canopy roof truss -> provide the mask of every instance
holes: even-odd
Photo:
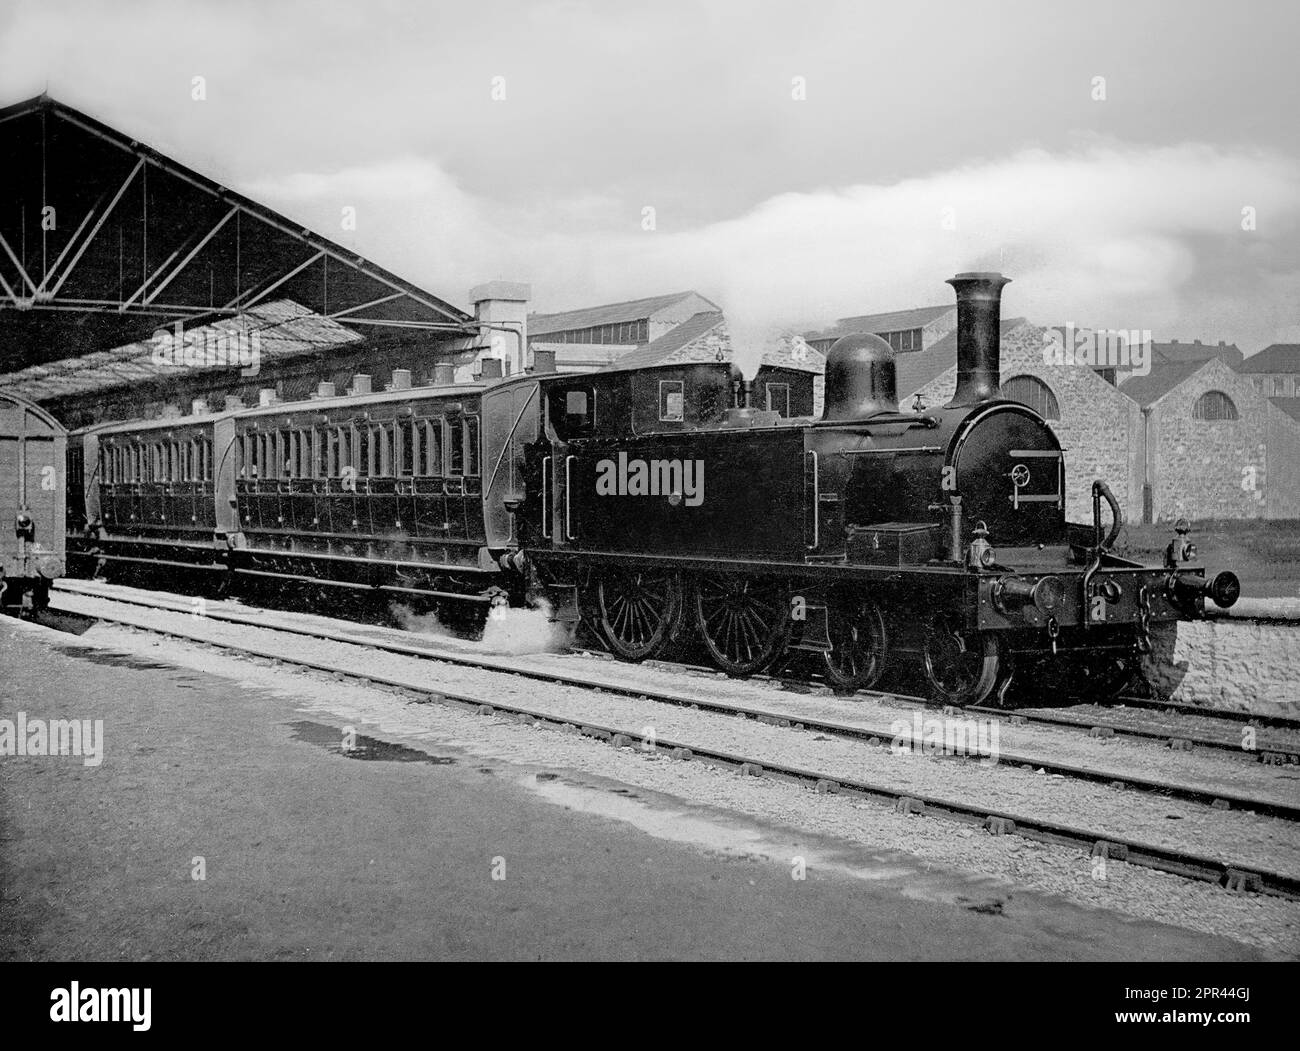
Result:
[[[246,314],[265,302],[290,300],[323,317],[362,331],[374,327],[421,329],[459,335],[475,330],[470,315],[360,256],[72,108],[44,96],[0,110],[0,245],[0,374],[138,342],[162,326],[199,325]]]

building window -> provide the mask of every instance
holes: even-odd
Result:
[[[1272,397],[1281,397],[1286,395],[1286,378],[1278,376],[1272,378]]]
[[[1233,420],[1238,419],[1238,411],[1229,396],[1220,391],[1208,391],[1199,397],[1193,407],[1193,419],[1210,421]]]
[[[1047,385],[1035,377],[1028,375],[1020,375],[1004,381],[1001,385],[1003,398],[1021,403],[1033,409],[1047,420],[1060,420],[1059,404],[1055,395]]]
[[[682,422],[684,418],[684,382],[679,380],[659,382],[659,421],[664,422]]]
[[[775,411],[782,417],[790,417],[790,385],[785,383],[766,383],[766,408],[770,411]]]

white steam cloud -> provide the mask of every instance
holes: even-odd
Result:
[[[340,201],[358,208],[357,249],[456,301],[458,290],[495,275],[533,282],[537,309],[560,309],[693,287],[723,305],[741,359],[782,333],[823,325],[840,316],[952,301],[944,279],[963,269],[999,269],[1013,278],[1003,310],[1047,325],[1071,321],[1096,327],[1151,328],[1157,337],[1236,341],[1248,352],[1273,341],[1300,338],[1300,164],[1281,155],[1192,144],[1148,148],[1093,140],[1064,155],[1031,148],[1006,158],[882,185],[865,184],[775,196],[742,215],[681,232],[641,230],[639,208],[592,196],[530,208],[500,206],[475,198],[428,160],[407,159],[325,175],[301,175],[246,187],[252,194],[327,231],[336,226]]]

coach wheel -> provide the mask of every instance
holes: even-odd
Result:
[[[951,616],[942,615],[933,620],[927,628],[923,651],[923,667],[933,695],[944,703],[961,706],[976,704],[988,697],[996,681],[1000,664],[998,639],[991,633],[963,632]]]
[[[869,601],[844,597],[831,602],[828,608],[828,633],[832,649],[823,653],[825,675],[832,686],[842,690],[868,689],[876,683],[884,669],[886,654],[886,634],[884,618],[879,606]]]
[[[597,612],[605,639],[616,656],[629,661],[641,661],[662,655],[678,635],[684,608],[684,596],[680,575],[675,572],[632,568],[611,570],[600,577],[596,589]]]
[[[733,676],[747,676],[762,670],[784,651],[791,629],[788,588],[777,581],[758,579],[736,574],[707,575],[700,580],[695,597],[697,627],[713,659],[722,670]]]

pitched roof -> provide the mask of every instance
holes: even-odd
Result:
[[[720,311],[704,311],[696,314],[668,332],[640,348],[620,357],[611,367],[618,368],[635,368],[666,363],[671,356],[722,324],[724,317]]]
[[[900,397],[907,397],[924,387],[957,363],[957,337],[954,329],[924,351],[896,354],[897,392]],[[1000,335],[1004,337],[1025,323],[1026,318],[1012,318],[1001,320]]]
[[[1198,340],[1191,343],[1178,341],[1162,342],[1151,342],[1153,364],[1162,363],[1205,361],[1217,357],[1236,370],[1241,365],[1244,355],[1235,344],[1205,344]]]
[[[229,319],[272,298],[289,299],[318,314],[332,316],[345,326],[412,326],[464,336],[471,315],[337,243],[304,228],[301,223],[214,181],[178,160],[74,108],[44,96],[0,108],[0,157],[5,158],[0,193],[5,202],[58,202],[58,229],[43,230],[40,207],[0,209],[0,238],[17,253],[29,246],[20,266],[12,252],[0,252],[0,372],[10,373],[83,354],[107,353],[150,337],[158,326]]]
[[[1118,389],[1142,406],[1147,407],[1162,397],[1189,377],[1207,365],[1211,359],[1196,361],[1166,362],[1152,364],[1150,372],[1145,375],[1133,375],[1120,384]]]
[[[105,350],[31,366],[0,378],[0,386],[34,401],[174,379],[188,371],[192,375],[225,371],[234,376],[241,374],[230,358],[242,350],[246,356],[256,350],[258,367],[270,360],[308,355],[328,357],[333,348],[362,341],[363,336],[290,300],[276,300],[256,305],[233,318],[186,330],[183,341],[175,349],[176,364],[171,364],[169,355],[158,355],[159,344],[154,338]]]
[[[1290,344],[1276,343],[1246,358],[1236,370],[1243,373],[1300,373],[1300,344]]]
[[[1295,420],[1300,421],[1300,397],[1275,397],[1269,399],[1271,403],[1280,409]]]
[[[586,369],[593,366],[604,367],[617,362],[624,347],[610,344],[552,343],[543,341],[535,342],[530,340],[529,345],[532,350],[548,350],[554,352],[558,371],[565,371],[564,366],[570,366],[574,369]]]
[[[717,308],[715,304],[691,290],[681,292],[549,314],[529,314],[527,322],[529,333],[541,336],[550,333],[651,318],[657,313],[690,297],[696,297]]]
[[[855,333],[876,333],[900,331],[920,328],[957,309],[954,304],[932,306],[899,311],[841,318],[832,326],[822,331],[805,334],[807,339],[827,339]]]

